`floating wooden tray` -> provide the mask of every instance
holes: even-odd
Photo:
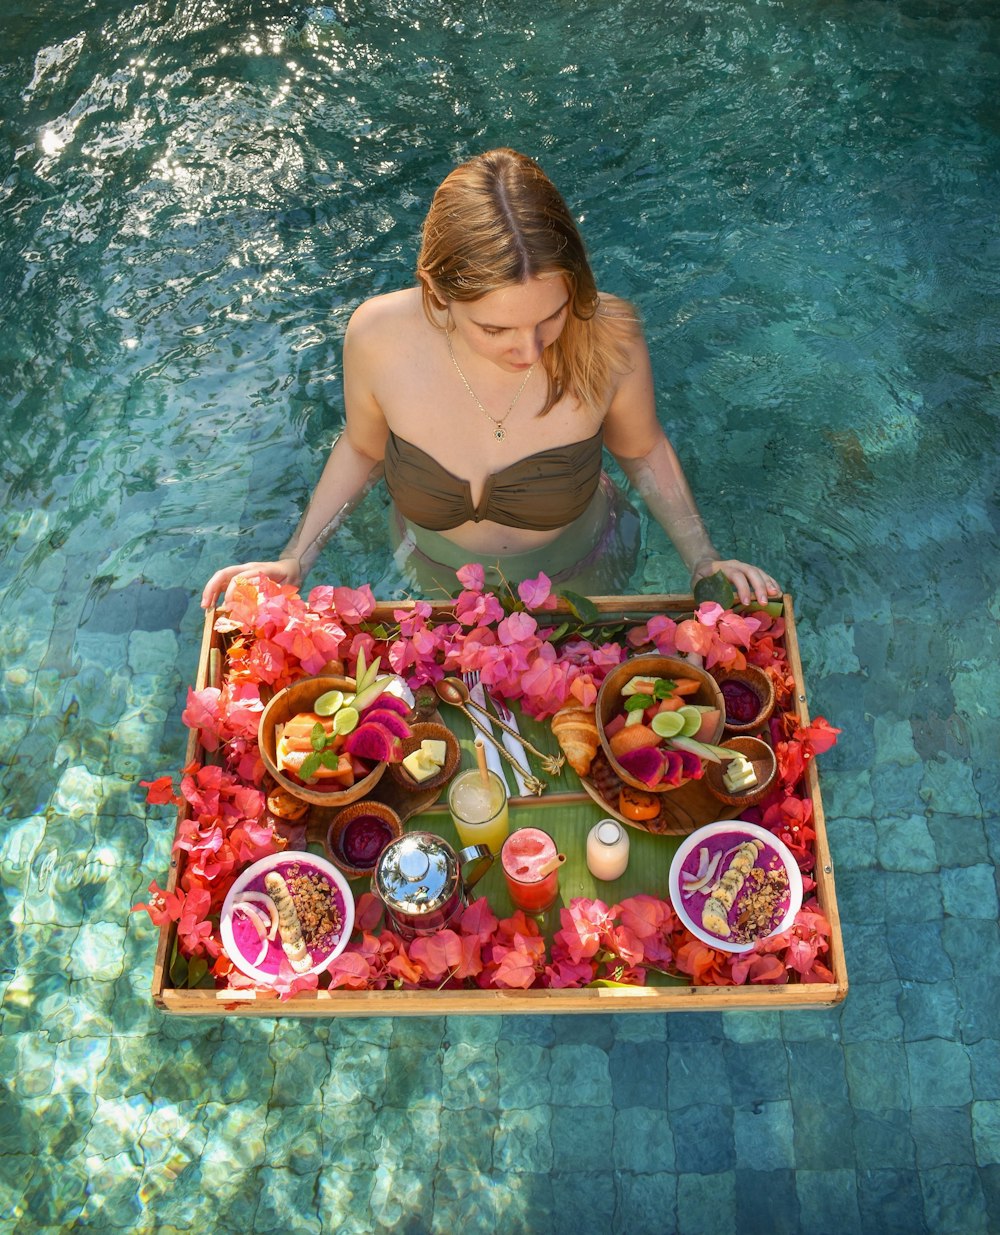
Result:
[[[180,1015],[295,1017],[569,1013],[816,1008],[837,1004],[845,998],[848,984],[835,888],[815,760],[808,761],[803,784],[814,808],[816,897],[832,928],[827,963],[834,975],[834,983],[769,986],[696,987],[679,980],[642,987],[522,990],[413,990],[356,991],[323,989],[301,993],[283,1002],[264,992],[183,988],[172,985],[169,972],[176,941],[176,924],[160,927],[152,981],[153,1000],[161,1010]],[[705,823],[739,814],[713,798],[702,781],[693,781],[662,796],[665,801],[654,829],[642,829],[616,812],[616,803],[604,801],[594,784],[565,769],[541,798],[512,798],[512,827],[534,823],[550,831],[561,845],[576,847],[602,813],[632,825],[632,858],[626,878],[613,884],[595,886],[581,858],[560,875],[561,899],[599,895],[608,902],[643,891],[666,898],[668,864],[680,836]],[[407,818],[450,837],[451,822],[438,789],[412,794],[384,775],[372,795]],[[692,597],[672,595],[592,598],[602,616],[643,621],[656,614],[684,615],[693,609]],[[794,707],[803,726],[810,721],[790,597],[784,596],[785,646],[795,683]],[[206,617],[196,688],[218,683],[224,656],[222,639],[214,629],[215,613],[210,610]],[[320,806],[312,808],[307,823],[308,840],[322,846],[333,809]],[[474,893],[485,892],[499,913],[506,910],[506,894],[501,875],[492,871]],[[544,749],[556,749],[550,730],[525,720],[525,735]],[[183,874],[183,850],[173,857],[165,891],[173,892]],[[391,621],[393,612],[410,607],[413,602],[394,602],[378,607],[371,621]],[[205,755],[191,733],[185,762],[204,761]],[[558,927],[558,901],[545,925],[547,933]],[[449,718],[449,726],[458,734],[464,721]],[[187,802],[179,810],[178,828],[186,818]],[[462,742],[471,752],[471,732]],[[445,614],[446,601],[433,607]]]

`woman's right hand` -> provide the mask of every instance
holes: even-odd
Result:
[[[255,561],[227,567],[216,571],[206,585],[202,595],[201,604],[205,610],[216,604],[220,593],[225,593],[225,599],[229,601],[234,583],[240,577],[266,576],[278,583],[299,586],[302,580],[301,566],[298,558],[291,557],[275,561],[266,562]]]

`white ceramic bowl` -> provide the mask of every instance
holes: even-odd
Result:
[[[791,926],[802,903],[803,890],[801,874],[793,855],[782,841],[764,828],[738,820],[713,823],[698,830],[685,839],[675,854],[669,871],[669,893],[671,902],[684,926],[697,938],[712,947],[731,953],[749,952],[759,940],[739,943],[716,935],[704,928],[701,921],[701,910],[713,885],[726,870],[725,852],[743,842],[756,839],[766,846],[757,864],[767,869],[778,869],[783,865],[788,879],[787,906],[779,921],[761,939],[777,934]],[[698,850],[703,847],[708,848],[710,860],[718,850],[723,854],[712,880],[700,891],[685,897],[681,889],[682,876],[693,877],[698,868],[699,859]]]
[[[223,907],[220,922],[220,931],[227,956],[242,972],[256,981],[269,985],[273,984],[277,970],[266,970],[255,966],[241,950],[236,941],[233,918],[234,901],[258,881],[262,884],[264,875],[273,870],[281,870],[298,862],[311,867],[326,878],[339,895],[342,905],[342,929],[332,948],[316,959],[307,973],[320,973],[342,952],[349,940],[354,925],[355,905],[353,894],[346,880],[339,870],[328,860],[308,852],[292,851],[268,856],[252,864],[237,877],[227,895]],[[271,945],[268,956],[279,957],[282,953],[279,933]]]

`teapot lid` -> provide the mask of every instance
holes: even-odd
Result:
[[[388,907],[397,912],[420,916],[441,908],[456,893],[460,880],[460,870],[455,852],[445,840],[429,832],[411,832],[391,842],[381,854],[372,877],[373,889]]]

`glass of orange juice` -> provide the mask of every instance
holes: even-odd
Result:
[[[493,771],[487,771],[485,782],[478,767],[461,773],[451,782],[448,795],[448,806],[462,845],[487,845],[494,856],[498,856],[509,831],[509,816],[507,790],[501,778]]]

